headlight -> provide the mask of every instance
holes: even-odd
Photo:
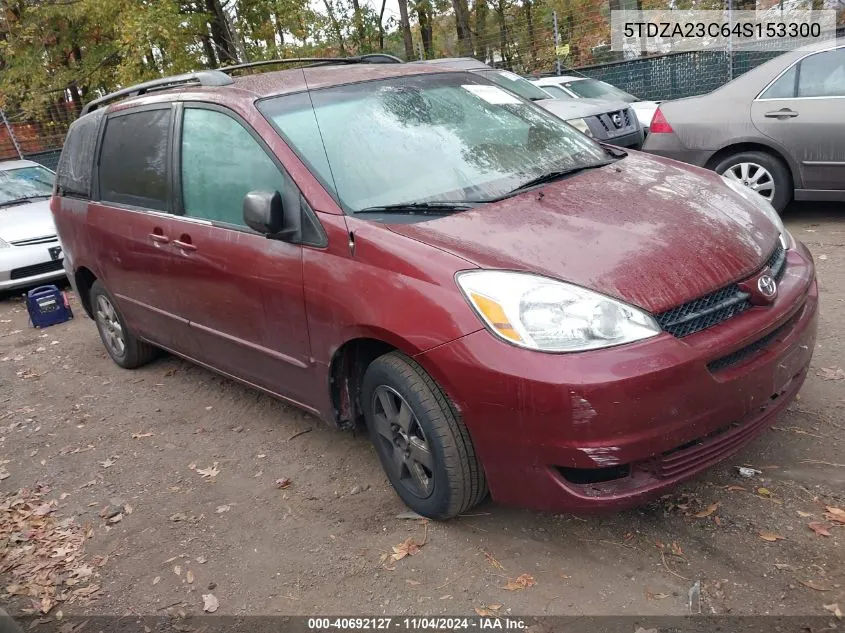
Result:
[[[779,231],[780,242],[784,249],[788,249],[790,240],[781,218],[777,212],[767,200],[738,181],[727,178],[722,176],[723,182],[742,197],[753,205],[770,220]]]
[[[11,245],[5,241],[1,238],[0,239],[0,249],[6,248],[10,248]]]
[[[565,121],[570,125],[581,132],[588,136],[592,137],[593,135],[585,119],[581,118],[576,118]]]
[[[503,271],[468,271],[457,275],[457,283],[472,306],[490,330],[499,337],[518,346],[548,352],[575,352],[613,346],[652,337],[660,333],[660,328],[649,314],[639,309],[601,294],[573,285],[533,274]]]

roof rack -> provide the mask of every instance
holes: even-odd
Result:
[[[318,66],[332,64],[371,64],[394,63],[403,63],[401,59],[392,55],[380,53],[346,57],[315,57],[263,60],[227,66],[219,69],[220,72],[227,73],[244,69],[260,67],[271,65],[279,65],[301,63],[307,63],[311,66]]]
[[[141,95],[153,90],[163,89],[185,84],[198,83],[202,86],[222,86],[234,84],[233,78],[218,70],[204,70],[156,79],[128,87],[106,95],[88,103],[83,107],[81,115],[85,115],[107,103],[124,97]]]

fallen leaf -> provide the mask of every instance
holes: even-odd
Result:
[[[204,564],[208,561],[207,560],[204,556],[199,556],[195,558],[195,561],[199,564]]]
[[[218,514],[221,514],[229,511],[231,506],[227,505],[221,505],[217,507],[215,512]]]
[[[160,576],[156,576],[152,581],[152,585],[155,585],[159,583],[161,579],[161,577]]]
[[[794,570],[794,568],[791,564],[779,563],[775,563],[774,565],[777,569],[782,570]]]
[[[828,255],[826,254],[820,254],[817,258],[818,260],[825,261],[828,259]]]
[[[726,490],[730,492],[747,491],[745,487],[737,485],[730,485],[726,487]]]
[[[522,574],[515,579],[509,579],[507,584],[505,585],[504,589],[512,591],[522,590],[533,586],[537,583],[532,576],[528,574]]]
[[[820,536],[828,537],[831,536],[830,532],[828,531],[828,527],[823,524],[816,522],[807,523],[807,527],[815,533]]]
[[[110,468],[115,462],[115,460],[111,458],[107,458],[106,460],[100,462],[100,465],[104,468]]]
[[[477,615],[484,617],[500,617],[498,611],[501,607],[501,605],[482,605],[479,607],[475,607],[474,609]]]
[[[823,380],[830,381],[836,381],[845,379],[845,370],[839,367],[832,367],[828,368],[820,368],[816,374]]]
[[[45,516],[50,513],[54,511],[55,508],[49,503],[42,503],[32,511],[33,516],[40,517]]]
[[[173,568],[173,572],[178,576],[181,576],[181,570],[182,572],[181,566],[177,565],[176,564]]]
[[[653,593],[646,589],[646,598],[649,600],[660,600],[665,599],[670,597],[670,595],[665,593]]]
[[[717,510],[719,506],[719,502],[713,503],[703,510],[695,514],[695,518],[705,518],[713,514]]]
[[[772,495],[771,491],[768,489],[764,487],[758,487],[756,491],[758,495],[766,497],[771,497]]]
[[[807,518],[812,516],[812,513],[802,511],[798,510],[797,515],[802,518]]]
[[[405,582],[410,586],[416,586],[420,584],[420,582],[416,580],[410,579],[406,579]]]
[[[823,608],[833,613],[836,618],[841,620],[843,618],[843,614],[838,605],[838,603],[823,605]]]
[[[191,585],[194,581],[194,575],[192,571],[188,570],[186,573],[186,582]]]
[[[121,522],[123,518],[123,513],[119,513],[109,518],[107,522],[111,524],[115,524]]]
[[[824,516],[828,520],[843,524],[845,524],[845,510],[837,507],[830,506],[826,506],[826,512]]]
[[[407,556],[411,556],[415,555],[420,551],[420,547],[415,541],[414,537],[410,537],[392,548],[393,553],[390,557],[395,561],[399,561]]]
[[[280,478],[275,481],[275,486],[279,489],[286,489],[292,485],[292,480],[288,478]]]
[[[217,468],[218,462],[214,462],[212,466],[208,468],[202,469],[196,469],[196,472],[204,478],[208,479],[212,479],[216,477],[220,472]]]
[[[832,590],[828,587],[826,587],[819,584],[812,580],[808,581],[799,580],[799,583],[805,586],[814,590],[823,592]]]
[[[782,536],[769,531],[759,531],[759,537],[765,541],[774,542],[780,540],[785,540],[785,537]]]
[[[501,564],[491,553],[484,551],[483,553],[485,558],[491,566],[499,570],[504,570],[505,568]]]
[[[202,594],[203,604],[203,611],[210,613],[216,612],[219,607],[219,602],[217,598],[212,594]]]
[[[133,433],[132,435],[132,439],[140,439],[150,437],[154,436],[153,435],[153,433]]]

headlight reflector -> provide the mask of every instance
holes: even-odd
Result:
[[[509,342],[525,348],[549,352],[576,352],[618,345],[648,338],[661,333],[660,327],[648,313],[610,297],[570,284],[528,273],[483,270],[458,273],[457,283],[467,299],[483,321],[494,334]]]
[[[592,137],[593,135],[585,119],[581,118],[575,118],[565,121],[570,125],[579,131],[583,133],[588,136]]]

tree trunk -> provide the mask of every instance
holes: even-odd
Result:
[[[434,58],[432,17],[433,11],[431,4],[428,0],[421,0],[416,3],[416,8],[425,58],[430,59]]]
[[[530,55],[532,66],[532,70],[536,69],[538,65],[538,43],[535,36],[533,21],[532,3],[531,0],[523,0],[523,6],[526,18],[527,32],[529,40]]]
[[[369,51],[365,51],[365,30],[359,0],[352,0],[353,12],[353,21],[356,29],[358,54],[360,54]]]
[[[475,0],[474,6],[475,18],[475,28],[474,32],[475,38],[475,57],[486,62],[488,58],[488,46],[486,42],[488,9],[487,0]]]
[[[400,27],[402,31],[404,44],[406,61],[412,61],[415,57],[413,47],[413,43],[409,19],[408,8],[408,4],[407,0],[398,0],[398,2],[400,13]]]
[[[341,28],[337,20],[332,6],[330,0],[323,0],[336,37],[338,41],[340,52],[342,56],[346,56],[346,49]]]
[[[274,16],[276,29],[276,32],[279,38],[279,44],[277,48],[277,53],[278,57],[283,58],[284,56],[284,50],[285,42],[284,29],[281,18],[278,12],[274,12]]]
[[[379,33],[379,50],[382,51],[384,50],[384,32],[383,19],[386,8],[386,0],[382,0],[381,9],[379,15],[378,27]]]
[[[507,43],[507,31],[505,19],[505,11],[504,0],[498,0],[496,7],[497,18],[499,26],[500,42],[500,54],[503,61],[505,61],[507,67],[511,68],[511,58]]]
[[[458,45],[461,56],[472,56],[473,52],[472,38],[469,23],[469,12],[467,0],[452,0],[452,5],[455,13],[456,29],[458,40]]]
[[[219,0],[205,0],[206,12],[208,15],[209,26],[211,37],[217,58],[221,64],[235,63],[238,60],[232,43],[226,32],[227,21],[220,4]]]

